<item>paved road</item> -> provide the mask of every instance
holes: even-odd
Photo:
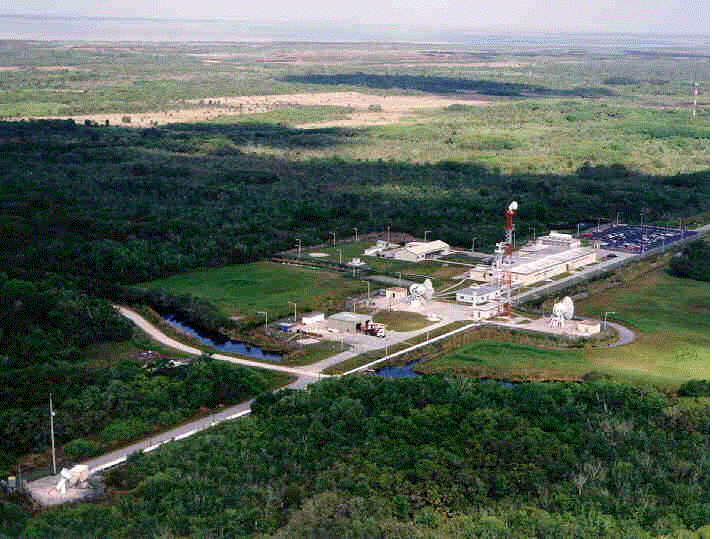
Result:
[[[166,335],[159,329],[133,310],[127,308],[122,306],[115,305],[115,307],[122,315],[130,320],[153,339],[171,348],[193,355],[201,355],[205,352],[185,344]],[[283,365],[259,362],[218,353],[212,353],[210,357],[240,365],[277,371],[301,377],[316,379],[321,377],[319,371],[313,368],[305,368],[291,367]]]
[[[609,344],[609,347],[615,347],[624,345],[632,343],[635,339],[635,333],[631,330],[617,323],[616,323],[607,320],[607,324],[613,327],[617,330],[619,336],[618,340],[614,343]]]
[[[434,330],[457,320],[468,319],[469,310],[464,306],[442,303],[442,309],[437,313],[442,319],[427,328],[408,332],[390,332],[385,339],[365,336],[352,336],[343,341],[356,347],[313,364],[307,368],[292,367],[276,364],[263,363],[218,353],[211,354],[213,358],[240,365],[277,371],[297,376],[297,380],[286,387],[293,388],[303,388],[323,377],[322,371],[359,354],[399,343],[428,331]],[[165,443],[184,438],[226,420],[234,419],[249,414],[253,399],[228,408],[204,418],[187,423],[128,446],[84,462],[93,474],[124,461],[129,455],[141,451],[151,451]],[[203,351],[185,344],[170,337],[134,311],[122,306],[115,306],[119,312],[155,340],[171,348],[193,355],[202,355]],[[81,499],[88,491],[71,490],[64,497],[52,488],[57,482],[57,478],[49,476],[32,482],[27,485],[33,497],[45,506]],[[480,325],[473,323],[466,326],[392,354],[351,370],[344,374],[352,374],[434,342]],[[620,346],[633,342],[636,336],[631,330],[613,322],[607,322],[618,330],[619,340],[609,346]],[[546,289],[547,285],[527,292],[533,293]]]

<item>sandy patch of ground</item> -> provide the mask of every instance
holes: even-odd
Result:
[[[111,113],[79,115],[71,117],[80,123],[86,120],[102,124],[108,120],[111,125],[121,125],[129,127],[147,127],[172,123],[193,123],[209,121],[221,116],[233,116],[268,112],[280,108],[299,106],[330,106],[347,107],[355,109],[350,118],[299,125],[300,128],[339,126],[381,125],[400,122],[403,116],[420,109],[432,109],[443,108],[451,104],[484,105],[489,101],[474,98],[424,95],[425,96],[383,96],[352,92],[327,92],[323,93],[311,93],[250,96],[223,96],[186,101],[187,107],[168,110],[143,113]],[[380,110],[369,111],[369,106],[380,107]]]

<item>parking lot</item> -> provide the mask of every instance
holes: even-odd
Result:
[[[677,228],[649,226],[614,225],[607,229],[582,235],[591,239],[600,241],[600,247],[606,249],[638,253],[675,242],[695,234],[697,232],[688,230],[682,232]]]

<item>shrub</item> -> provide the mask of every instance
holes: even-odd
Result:
[[[98,455],[101,451],[99,447],[95,443],[81,439],[76,439],[64,445],[64,453],[73,459],[80,459],[89,458]]]

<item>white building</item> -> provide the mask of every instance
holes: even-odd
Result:
[[[312,325],[319,322],[323,322],[325,319],[324,313],[320,312],[310,312],[312,313],[307,313],[302,316],[302,325]]]
[[[597,259],[597,252],[589,248],[578,248],[568,250],[549,252],[549,249],[543,249],[548,253],[534,251],[523,253],[513,258],[513,263],[506,268],[512,274],[512,286],[524,286],[546,280],[558,275],[571,272],[589,264],[595,263]],[[469,278],[478,281],[493,281],[497,278],[495,268],[489,265],[479,265],[469,271]]]
[[[538,237],[536,242],[538,246],[557,247],[567,249],[575,249],[581,247],[581,241],[568,234],[552,231],[547,235]]]
[[[499,290],[497,286],[493,285],[485,285],[475,288],[467,288],[456,291],[456,301],[476,305],[485,303],[496,299]]]
[[[420,262],[427,259],[431,259],[449,254],[450,248],[448,244],[440,240],[436,240],[429,242],[409,242],[403,247],[398,249],[393,252],[393,257],[397,259],[412,262]]]

